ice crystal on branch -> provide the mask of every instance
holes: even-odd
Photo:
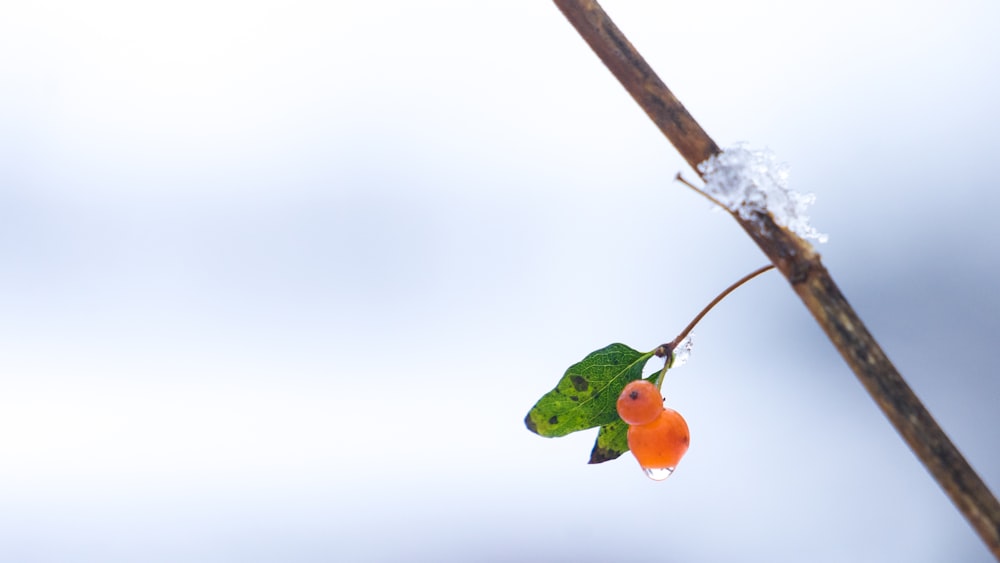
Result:
[[[690,357],[693,347],[693,335],[689,334],[679,343],[677,345],[672,352],[673,354],[673,359],[671,363],[671,368],[676,368],[685,365]]]
[[[814,194],[801,194],[788,187],[789,170],[787,164],[778,161],[771,150],[750,150],[743,142],[721,152],[698,165],[706,184],[705,191],[743,219],[751,220],[755,211],[769,212],[777,224],[786,227],[804,239],[814,239],[821,243],[827,242],[827,235],[819,233],[810,224],[805,210],[816,200]]]

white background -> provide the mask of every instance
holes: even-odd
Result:
[[[646,480],[632,458],[588,467],[593,431],[551,441],[529,433],[521,423],[528,408],[586,353],[619,340],[644,351],[672,338],[716,292],[766,260],[732,221],[671,179],[685,164],[550,3],[542,2],[10,2],[0,19],[0,554],[9,561],[991,561],[986,549],[885,420],[781,277],[771,272],[730,297],[697,329],[694,356],[666,384],[667,403],[686,415],[693,445],[675,475],[662,484]],[[994,366],[1000,311],[998,255],[999,10],[995,2],[608,2],[604,7],[717,142],[769,147],[792,166],[792,187],[818,195],[812,223],[831,238],[820,250],[835,279],[915,390],[992,489],[1000,489],[1000,383]]]

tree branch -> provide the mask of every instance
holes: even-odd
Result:
[[[842,294],[810,244],[774,222],[770,214],[758,213],[749,220],[731,214],[786,278],[855,374],[909,446],[977,532],[993,555],[1000,561],[1000,503],[970,466],[903,379]],[[659,78],[598,4],[592,0],[554,0],[556,5],[614,75],[693,168],[721,150]]]

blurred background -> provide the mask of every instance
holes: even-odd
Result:
[[[883,417],[782,278],[769,273],[731,296],[697,327],[693,357],[665,383],[667,402],[688,418],[693,446],[673,477],[660,484],[645,478],[632,457],[588,467],[595,430],[547,440],[525,430],[522,417],[573,362],[614,341],[646,351],[673,337],[720,289],[767,261],[734,222],[672,179],[691,171],[551,3],[231,1],[117,2],[12,2],[0,22],[0,551],[7,561],[991,561],[985,547]],[[791,187],[817,195],[812,224],[831,239],[819,249],[837,282],[920,397],[992,489],[1000,490],[1000,382],[992,365],[1000,323],[1000,223],[998,23],[996,2],[649,2],[606,0],[605,8],[717,143],[769,147],[792,166]]]

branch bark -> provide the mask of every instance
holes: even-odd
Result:
[[[742,227],[786,278],[855,374],[902,437],[977,532],[996,559],[1000,562],[1000,503],[942,430],[893,365],[842,294],[812,246],[793,233],[775,223],[769,214],[761,213],[747,221],[732,213]],[[696,172],[697,165],[721,150],[661,80],[598,4],[592,0],[553,0],[582,37]]]

